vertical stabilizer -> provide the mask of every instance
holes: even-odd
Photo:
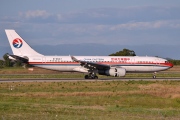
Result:
[[[25,41],[25,40],[22,39],[15,31],[16,30],[5,30],[7,37],[9,41],[9,43],[13,52],[14,55],[21,56],[43,56],[43,55],[37,52],[28,45]]]

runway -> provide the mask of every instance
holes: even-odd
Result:
[[[179,76],[178,78],[155,78],[157,79],[149,78],[107,78],[93,79],[73,78],[60,78],[62,79],[54,78],[49,78],[45,79],[43,78],[23,79],[25,78],[21,79],[0,79],[0,83],[7,82],[69,82],[84,81],[162,81],[167,80],[174,81],[178,81],[180,80]]]

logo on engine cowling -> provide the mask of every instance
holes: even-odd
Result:
[[[23,44],[22,40],[18,38],[17,38],[13,40],[13,46],[16,48],[21,48]]]

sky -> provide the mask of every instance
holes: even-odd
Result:
[[[10,49],[4,30],[7,29],[13,29],[32,46],[52,46],[72,44],[74,45],[85,44],[95,44],[101,46],[122,46],[118,49],[120,50],[127,46],[132,46],[129,48],[135,48],[139,56],[146,55],[169,57],[177,59],[180,59],[180,56],[177,51],[179,51],[178,46],[180,46],[180,0],[50,0],[5,0],[1,0],[0,9],[0,40],[1,42],[0,47],[7,50],[9,53]],[[152,47],[160,45],[163,49],[156,49],[161,51],[154,52],[155,48]],[[84,50],[81,54],[86,54],[88,50]],[[75,55],[76,54],[76,50],[71,49]],[[56,54],[62,54],[58,50]],[[51,53],[51,49],[49,49],[49,54]],[[172,49],[170,53],[168,49]],[[97,54],[93,52],[92,54]]]

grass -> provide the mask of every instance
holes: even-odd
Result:
[[[0,83],[0,119],[5,120],[32,120],[30,119],[39,120],[60,120],[58,119],[69,120],[71,119],[76,120],[94,120],[98,119],[109,120],[115,120],[120,119],[127,120],[142,120],[146,119],[151,120],[157,119],[156,120],[168,119],[178,120],[180,117],[180,81],[171,81],[167,80],[161,81],[145,81],[141,80],[137,81],[130,80],[126,81],[94,81],[90,82],[86,81],[66,82],[16,82]],[[5,68],[0,70],[0,78],[8,79],[21,78],[83,78],[85,74],[79,73],[70,73],[70,74],[54,71],[36,68],[32,71],[22,68]],[[157,77],[167,78],[170,77],[180,77],[180,66],[176,66],[164,72],[158,72]],[[153,74],[127,74],[125,78],[151,78]],[[99,78],[108,78],[105,76],[99,76]]]
[[[127,119],[136,120],[153,119],[180,119],[180,81],[141,81],[108,81],[78,82],[38,82],[26,83],[24,82],[0,83],[0,117],[5,120],[18,119],[32,119],[36,120],[43,119],[53,120],[60,119],[73,119],[81,120],[88,119],[92,120],[101,119],[106,120]]]

